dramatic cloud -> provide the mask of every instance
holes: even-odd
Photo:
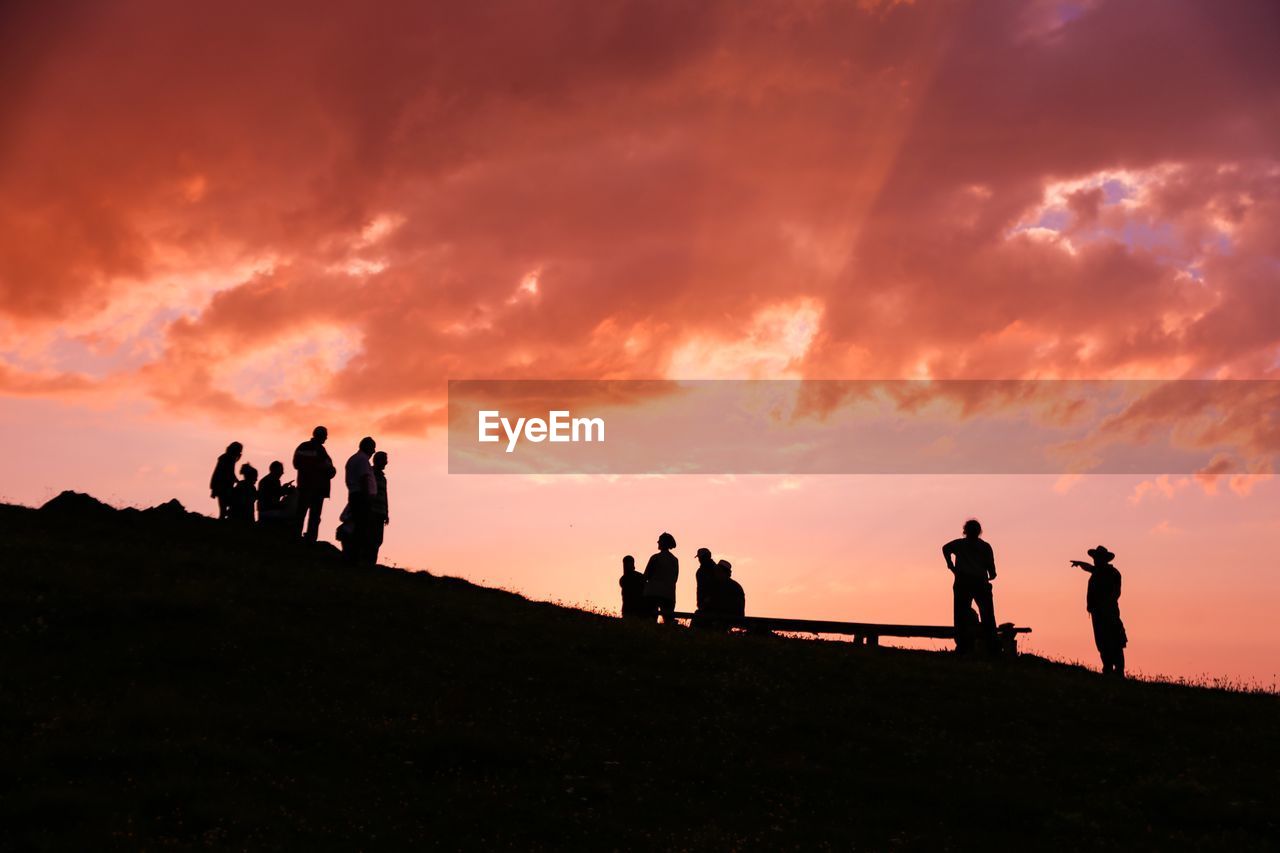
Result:
[[[735,376],[892,377],[1275,377],[1280,359],[1280,65],[1274,61],[1280,14],[1273,2],[680,3],[616,2],[178,4],[141,0],[109,4],[9,5],[0,15],[4,115],[0,127],[0,392],[59,395],[90,381],[183,410],[301,420],[348,409],[386,429],[417,433],[441,422],[446,378]]]

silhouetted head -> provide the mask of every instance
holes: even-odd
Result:
[[[258,472],[253,466],[248,463],[244,463],[240,468],[240,474],[245,481],[251,484],[256,483],[258,478]]]
[[[388,454],[384,451],[378,451],[373,455],[372,462],[374,467],[379,470],[385,469],[388,463]]]
[[[976,537],[981,535],[982,531],[982,526],[977,519],[968,519],[963,526],[963,532],[966,537]]]
[[[234,458],[239,458],[243,450],[243,445],[239,442],[232,442],[227,446],[226,453]]]
[[[706,566],[715,564],[711,553],[708,548],[703,547],[698,549],[695,555],[701,565]]]
[[[635,560],[633,555],[627,555],[623,557],[622,563],[625,572],[635,571]]]
[[[731,577],[732,571],[732,565],[728,560],[721,559],[716,565],[721,572],[723,577],[727,578]]]
[[[1099,545],[1096,548],[1088,550],[1088,555],[1098,564],[1106,564],[1111,562],[1114,558],[1115,554],[1111,552],[1103,545]]]
[[[270,463],[269,468],[269,472],[274,475],[279,476],[283,475],[285,469],[284,468],[283,463],[277,460]]]
[[[324,426],[317,426],[313,429],[312,438],[322,444],[327,440],[328,434],[327,428]]]
[[[676,548],[677,546],[675,538],[669,532],[664,532],[658,537],[657,544],[661,550],[668,550]]]
[[[359,444],[359,450],[367,454],[373,454],[376,448],[376,441],[371,437],[365,436],[367,437],[362,438]]]

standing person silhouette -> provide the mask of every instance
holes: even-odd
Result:
[[[369,553],[372,501],[377,492],[377,483],[371,460],[376,449],[376,441],[367,436],[361,439],[357,450],[345,463],[344,479],[348,494],[347,512],[352,528],[344,552],[350,562],[363,564],[368,562]]]
[[[715,627],[714,620],[709,615],[713,608],[717,588],[721,582],[721,572],[707,547],[697,549],[696,556],[699,565],[695,573],[696,589],[696,602],[695,617],[692,622],[692,626],[698,628]]]
[[[657,540],[658,551],[649,558],[644,574],[646,580],[644,594],[653,612],[660,614],[665,625],[672,626],[676,624],[674,616],[676,595],[676,588],[679,572],[678,558],[670,551],[677,547],[676,541],[670,533],[664,531]]]
[[[645,618],[652,620],[654,615],[647,602],[645,595],[646,580],[645,576],[636,570],[634,556],[628,555],[623,558],[623,573],[619,580],[622,600],[621,615],[625,618]]]
[[[989,544],[981,538],[982,526],[978,520],[970,519],[963,524],[964,537],[947,542],[942,548],[947,567],[954,574],[953,593],[953,623],[955,628],[957,653],[964,654],[972,650],[974,640],[969,626],[970,602],[977,603],[987,654],[994,655],[999,651],[995,619],[991,581],[996,578],[993,550]]]
[[[1112,563],[1115,555],[1104,546],[1100,545],[1086,552],[1093,563],[1072,560],[1070,564],[1091,573],[1087,588],[1086,605],[1091,617],[1096,647],[1100,654],[1103,674],[1125,678],[1125,659],[1124,650],[1127,645],[1127,634],[1120,616],[1118,603],[1121,593],[1122,576]]]
[[[218,457],[210,481],[211,496],[217,501],[219,513],[217,518],[224,520],[230,517],[231,513],[233,491],[237,482],[235,471],[235,463],[241,458],[243,445],[237,441],[228,445],[225,452]]]
[[[370,497],[370,510],[367,547],[369,563],[377,565],[379,552],[384,540],[385,526],[389,524],[389,503],[385,470],[389,461],[387,453],[379,450],[372,456],[372,466],[376,489],[376,493]]]
[[[314,542],[318,539],[320,521],[324,500],[330,497],[330,482],[336,474],[336,469],[324,446],[328,436],[327,427],[317,426],[313,431],[312,438],[300,444],[295,451],[292,464],[297,471],[298,512],[296,521],[297,529],[306,540]]]

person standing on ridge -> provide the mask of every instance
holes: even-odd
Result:
[[[357,450],[345,463],[344,479],[348,494],[346,511],[351,527],[344,549],[344,554],[348,555],[348,563],[365,563],[368,558],[370,535],[372,501],[377,492],[377,483],[371,460],[376,448],[376,441],[367,436],[361,439]]]
[[[1096,647],[1100,654],[1103,674],[1124,678],[1125,672],[1125,659],[1124,650],[1127,645],[1127,634],[1120,616],[1118,603],[1121,593],[1122,576],[1112,563],[1115,555],[1104,546],[1100,545],[1086,552],[1093,562],[1072,560],[1070,564],[1091,573],[1087,588],[1086,605],[1091,617]]]
[[[387,453],[379,450],[372,457],[373,476],[375,480],[376,493],[370,497],[370,511],[368,531],[369,537],[367,544],[368,558],[371,565],[377,565],[379,552],[384,540],[385,526],[389,524],[389,503],[385,470],[389,460]]]
[[[676,587],[679,571],[678,559],[671,551],[677,546],[674,537],[669,533],[663,532],[657,540],[659,551],[650,557],[644,572],[646,581],[644,594],[653,612],[660,614],[665,625],[672,626],[676,624],[674,616],[676,595]]]
[[[242,455],[243,447],[240,442],[233,442],[227,446],[225,452],[218,457],[210,481],[210,488],[211,496],[217,501],[219,513],[217,518],[224,520],[230,517],[232,496],[237,480],[235,472],[235,465]]]
[[[619,580],[622,598],[621,615],[625,618],[646,618],[652,620],[654,613],[649,609],[645,595],[646,577],[635,569],[635,557],[628,555],[623,558],[623,573]]]
[[[996,578],[993,550],[989,544],[981,538],[982,526],[976,519],[970,519],[963,524],[964,537],[947,542],[942,548],[947,567],[954,574],[953,593],[953,623],[955,628],[957,653],[967,653],[972,649],[974,640],[968,625],[971,602],[976,603],[988,654],[995,655],[999,650],[995,619],[991,581]]]
[[[317,542],[323,503],[330,495],[330,482],[336,474],[336,469],[324,447],[328,434],[326,427],[318,425],[313,431],[312,438],[300,444],[295,451],[293,458],[293,466],[297,471],[298,510],[296,521],[297,529],[307,541]]]
[[[713,622],[709,615],[712,611],[717,589],[721,582],[721,572],[707,547],[697,549],[696,556],[699,565],[695,573],[696,591],[696,602],[695,617],[692,623],[692,627],[703,628],[714,627]]]

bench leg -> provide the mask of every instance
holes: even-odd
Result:
[[[873,647],[878,647],[879,643],[879,639],[878,635],[870,635],[866,638],[867,642],[867,645]]]

